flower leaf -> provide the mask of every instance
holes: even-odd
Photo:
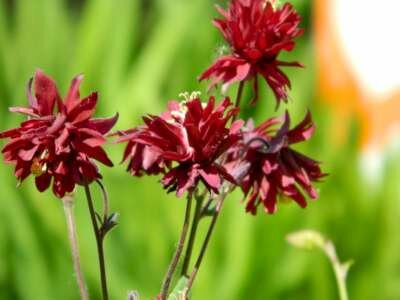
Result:
[[[185,276],[182,276],[179,280],[175,287],[170,295],[169,295],[167,300],[186,300],[188,299],[186,293],[187,286],[188,282],[189,279]]]
[[[102,231],[104,236],[113,228],[117,225],[118,225],[118,220],[119,214],[114,212],[109,215],[105,221],[102,226]]]

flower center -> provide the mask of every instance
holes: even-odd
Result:
[[[43,174],[47,171],[47,164],[39,159],[38,157],[34,157],[32,162],[30,170],[33,175],[37,177],[41,176]]]
[[[47,172],[47,164],[44,160],[48,157],[48,151],[46,150],[44,150],[38,158],[37,156],[33,158],[30,170],[33,175],[37,177],[40,176],[46,172]]]
[[[181,93],[180,92],[179,97],[181,97],[185,99],[180,103],[184,104],[189,101],[192,100],[196,99],[200,97],[201,93],[200,91],[193,91],[190,95],[188,91]]]
[[[179,98],[180,97],[184,99],[179,103],[179,108],[170,112],[171,116],[179,120],[184,120],[188,109],[186,103],[194,99],[198,99],[201,94],[201,92],[197,91],[193,91],[190,95],[189,92],[184,92],[179,94]],[[171,119],[173,120],[166,120],[170,123],[175,123],[175,120]]]

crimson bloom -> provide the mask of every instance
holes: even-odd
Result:
[[[220,164],[219,160],[222,154],[239,140],[242,121],[235,121],[232,125],[228,126],[231,120],[238,112],[238,108],[232,108],[230,100],[226,98],[219,105],[215,106],[215,100],[212,96],[204,106],[198,97],[182,103],[170,102],[168,111],[159,116],[150,115],[144,118],[145,126],[119,133],[121,137],[117,142],[128,142],[123,160],[130,159],[128,169],[132,175],[139,176],[143,174],[152,174],[165,173],[161,181],[167,191],[175,191],[179,197],[186,191],[194,189],[200,181],[211,191],[218,193],[224,178],[233,182],[233,179]]]
[[[35,183],[39,191],[43,192],[52,184],[52,188],[55,195],[61,198],[68,192],[72,192],[76,184],[86,184],[102,177],[92,158],[108,166],[113,165],[105,152],[101,147],[106,141],[104,136],[114,125],[119,117],[96,119],[92,118],[97,102],[97,93],[93,93],[84,99],[79,98],[79,85],[84,77],[78,76],[73,79],[67,95],[63,102],[59,95],[55,82],[41,71],[37,70],[34,77],[34,83],[35,95],[32,94],[32,88],[33,78],[29,82],[27,92],[30,107],[12,107],[9,111],[21,113],[28,116],[28,120],[21,123],[20,127],[5,131],[0,133],[0,138],[6,138],[10,139],[2,150],[5,162],[15,165],[15,175],[20,183],[31,174],[35,176]]]
[[[224,83],[223,90],[234,82],[254,79],[253,86],[255,94],[253,101],[258,99],[258,84],[257,77],[259,73],[264,78],[273,91],[278,105],[282,100],[286,102],[288,97],[287,91],[291,86],[289,79],[279,66],[290,66],[301,67],[300,62],[284,62],[277,59],[281,51],[292,51],[296,45],[294,39],[298,37],[303,33],[303,29],[298,28],[301,18],[290,3],[286,3],[281,7],[275,9],[269,0],[232,0],[227,11],[217,6],[217,9],[224,19],[214,19],[214,24],[221,32],[231,48],[231,54],[220,57],[201,75],[199,79],[212,79],[210,88],[220,83]]]
[[[303,121],[294,128],[289,131],[290,123],[290,119],[287,112],[282,125],[278,131],[274,130],[274,126],[282,122],[282,118],[273,118],[266,121],[255,129],[251,122],[246,126],[243,135],[243,139],[240,144],[235,150],[235,160],[229,163],[230,167],[233,171],[232,175],[239,170],[246,170],[245,174],[242,178],[240,185],[244,193],[247,200],[246,211],[256,214],[258,205],[262,204],[266,212],[271,213],[276,212],[277,206],[277,198],[281,196],[292,199],[302,207],[306,207],[307,203],[303,192],[313,199],[317,199],[317,192],[312,183],[327,175],[322,173],[318,162],[290,148],[291,145],[297,143],[307,140],[311,137],[315,129],[310,113],[307,114]]]
[[[139,126],[139,127],[124,131],[120,131],[116,134],[120,136],[117,142],[121,143],[127,141],[127,145],[125,149],[122,162],[129,160],[127,171],[133,176],[154,175],[165,173],[166,167],[171,165],[171,161],[163,158],[158,148],[145,144],[147,143],[138,142],[141,136],[149,134],[151,135],[150,131],[147,125]],[[168,109],[166,112],[162,113],[160,117],[166,121],[171,120],[175,121],[179,115],[179,111],[181,108],[178,102],[174,101],[170,101],[168,104]],[[172,116],[173,112],[177,112],[174,117]]]

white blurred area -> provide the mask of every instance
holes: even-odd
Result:
[[[327,99],[337,117],[333,134],[337,131],[349,129],[344,125],[354,118],[359,122],[361,135],[360,136],[360,169],[365,179],[372,185],[378,184],[382,176],[386,159],[393,154],[397,156],[400,152],[400,0],[314,0],[317,49],[317,59],[319,66],[320,91],[323,99]]]
[[[346,61],[351,65],[354,72],[363,92],[368,94],[368,98],[374,101],[384,101],[383,94],[389,94],[394,92],[400,88],[400,0],[336,0],[331,3],[338,35],[342,43]],[[371,93],[376,95],[371,97]]]

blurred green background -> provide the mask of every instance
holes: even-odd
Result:
[[[242,116],[252,116],[259,121],[288,109],[293,113],[296,122],[302,118],[307,108],[312,108],[318,129],[311,142],[301,147],[304,152],[323,161],[323,169],[331,175],[320,186],[320,199],[304,210],[294,204],[280,205],[278,214],[270,216],[260,211],[256,217],[246,214],[239,193],[233,194],[226,203],[193,291],[194,299],[325,299],[338,299],[333,273],[327,259],[319,252],[304,252],[293,248],[286,243],[285,236],[292,231],[307,228],[319,230],[335,242],[341,260],[354,259],[355,263],[350,272],[348,280],[350,299],[400,299],[400,236],[398,232],[400,216],[399,187],[400,166],[398,154],[391,154],[386,157],[382,178],[373,184],[365,180],[359,169],[358,128],[356,121],[350,126],[344,146],[332,144],[331,134],[335,127],[331,112],[315,95],[315,74],[309,1],[295,0],[294,4],[304,18],[303,25],[308,31],[299,41],[296,51],[284,55],[290,60],[301,60],[308,67],[303,70],[286,69],[293,83],[292,101],[275,113],[272,94],[263,87],[262,97],[257,107],[246,107]],[[213,7],[214,0],[89,0],[85,1],[49,0],[0,0],[0,130],[17,126],[23,117],[8,113],[7,107],[26,104],[25,85],[38,67],[55,78],[63,95],[73,75],[85,73],[82,95],[96,89],[101,94],[97,116],[113,115],[117,110],[121,117],[116,129],[124,129],[138,125],[142,114],[161,112],[168,99],[176,98],[180,92],[198,90],[205,92],[206,83],[199,85],[196,78],[216,56],[224,42],[209,21],[217,14]],[[0,299],[78,299],[69,250],[62,205],[49,191],[42,194],[34,189],[31,178],[17,189],[11,166],[0,165],[1,190],[0,203]],[[111,199],[112,210],[120,213],[120,224],[105,241],[111,299],[125,299],[128,290],[137,289],[145,300],[157,294],[176,242],[183,218],[184,200],[164,193],[156,177],[131,178],[120,163],[122,145],[108,145],[107,149],[116,165],[113,169],[101,168]],[[78,188],[75,208],[83,267],[92,299],[100,299],[95,242],[83,193]],[[100,203],[100,192],[93,186],[96,201]]]

